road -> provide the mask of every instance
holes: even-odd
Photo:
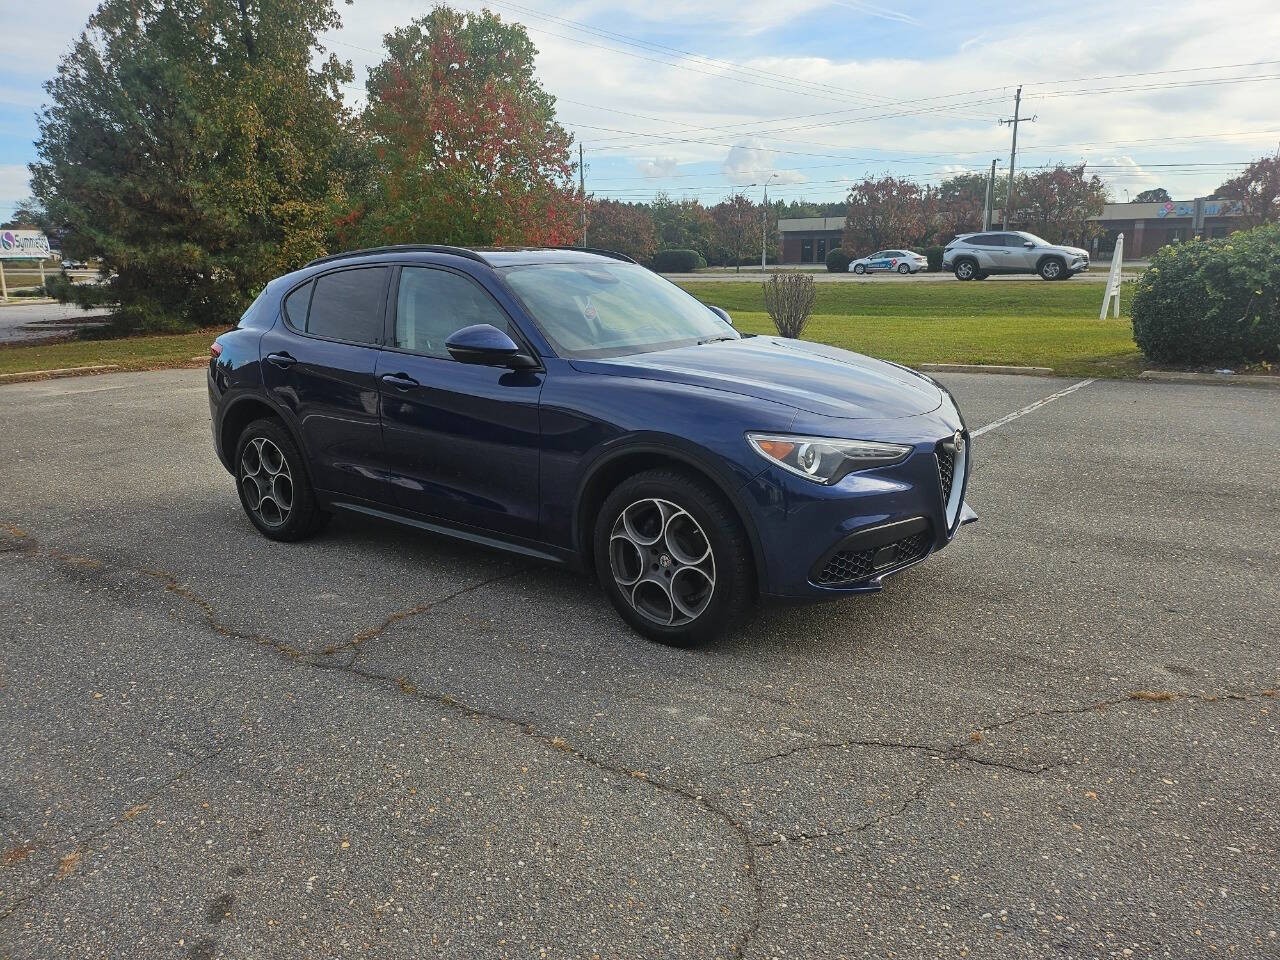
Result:
[[[782,272],[802,272],[810,276],[818,283],[959,283],[950,272],[937,273],[923,272],[913,275],[903,275],[887,272],[880,272],[868,275],[860,275],[812,270],[785,270]],[[732,272],[708,271],[680,274],[662,274],[672,282],[760,282],[761,274],[757,267],[754,271]],[[985,281],[968,281],[973,283],[1008,282],[1047,282],[1033,274],[990,275]],[[1099,268],[1075,275],[1067,282],[1078,283],[1102,283],[1107,281],[1107,269]],[[1133,279],[1130,273],[1125,273],[1125,281]]]
[[[0,343],[10,343],[46,339],[61,332],[70,332],[70,327],[32,330],[24,328],[29,324],[66,319],[86,320],[106,316],[110,311],[104,308],[100,309],[83,310],[73,305],[46,302],[30,303],[12,301],[8,303],[0,303]]]
[[[982,518],[940,554],[891,581],[884,594],[820,606],[766,608],[721,644],[682,652],[647,643],[625,629],[590,582],[522,560],[363,520],[337,520],[323,537],[301,545],[273,544],[254,533],[210,447],[202,371],[168,371],[0,386],[0,610],[0,955],[10,958],[635,958],[1280,956],[1280,633],[1280,539],[1275,536],[1280,399],[1270,391],[1195,385],[1094,381],[980,435],[969,500]],[[1037,377],[949,376],[972,428],[994,423],[1074,384]]]

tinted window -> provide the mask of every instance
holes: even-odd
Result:
[[[407,267],[402,269],[398,289],[395,332],[395,346],[435,357],[449,358],[445,342],[455,331],[476,324],[489,324],[507,332],[514,340],[519,341],[506,316],[489,295],[474,282],[462,276],[442,270]]]
[[[989,246],[1003,246],[1004,244],[999,235],[986,234],[969,237],[966,242],[972,245]]]
[[[286,319],[289,324],[299,330],[306,330],[307,310],[308,310],[312,287],[312,282],[309,281],[286,296],[283,306]]]
[[[379,343],[382,339],[385,290],[388,277],[388,268],[376,267],[347,270],[324,275],[316,279],[306,330],[318,336],[363,343]]]
[[[1001,236],[1005,247],[1023,247],[1027,239],[1020,235],[1014,234],[1006,234]]]

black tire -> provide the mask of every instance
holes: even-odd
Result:
[[[899,274],[904,275],[913,272],[908,265],[904,263],[898,266],[897,271]]]
[[[1060,258],[1054,257],[1047,257],[1040,262],[1037,271],[1041,278],[1047,281],[1061,280],[1066,272],[1066,265]]]
[[[753,568],[749,543],[737,514],[713,486],[692,474],[665,468],[642,472],[620,483],[606,498],[596,519],[593,541],[596,572],[601,585],[621,617],[640,634],[659,643],[681,646],[710,641],[721,635],[752,600]],[[641,545],[632,535],[655,536],[652,544]],[[705,542],[707,552],[701,561],[692,561]],[[682,549],[688,548],[683,558],[672,542]],[[665,623],[660,617],[669,610]]]
[[[979,278],[979,272],[977,262],[970,258],[962,258],[955,261],[953,271],[957,280],[966,281]]]
[[[860,264],[855,264],[853,268],[853,272],[857,275],[862,275],[866,273],[866,269],[864,265]]]
[[[288,542],[303,540],[319,532],[329,519],[329,514],[321,509],[317,503],[301,453],[288,432],[279,421],[264,418],[251,422],[237,440],[234,460],[237,489],[245,513],[260,533],[273,540]]]

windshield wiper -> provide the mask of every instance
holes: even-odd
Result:
[[[697,341],[697,345],[703,345],[721,341],[735,340],[740,338],[724,335],[705,337]]]

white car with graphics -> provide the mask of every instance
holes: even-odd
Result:
[[[880,271],[896,272],[900,274],[914,274],[928,269],[927,257],[912,251],[900,249],[891,249],[876,252],[869,256],[851,261],[847,271],[860,275]]]

